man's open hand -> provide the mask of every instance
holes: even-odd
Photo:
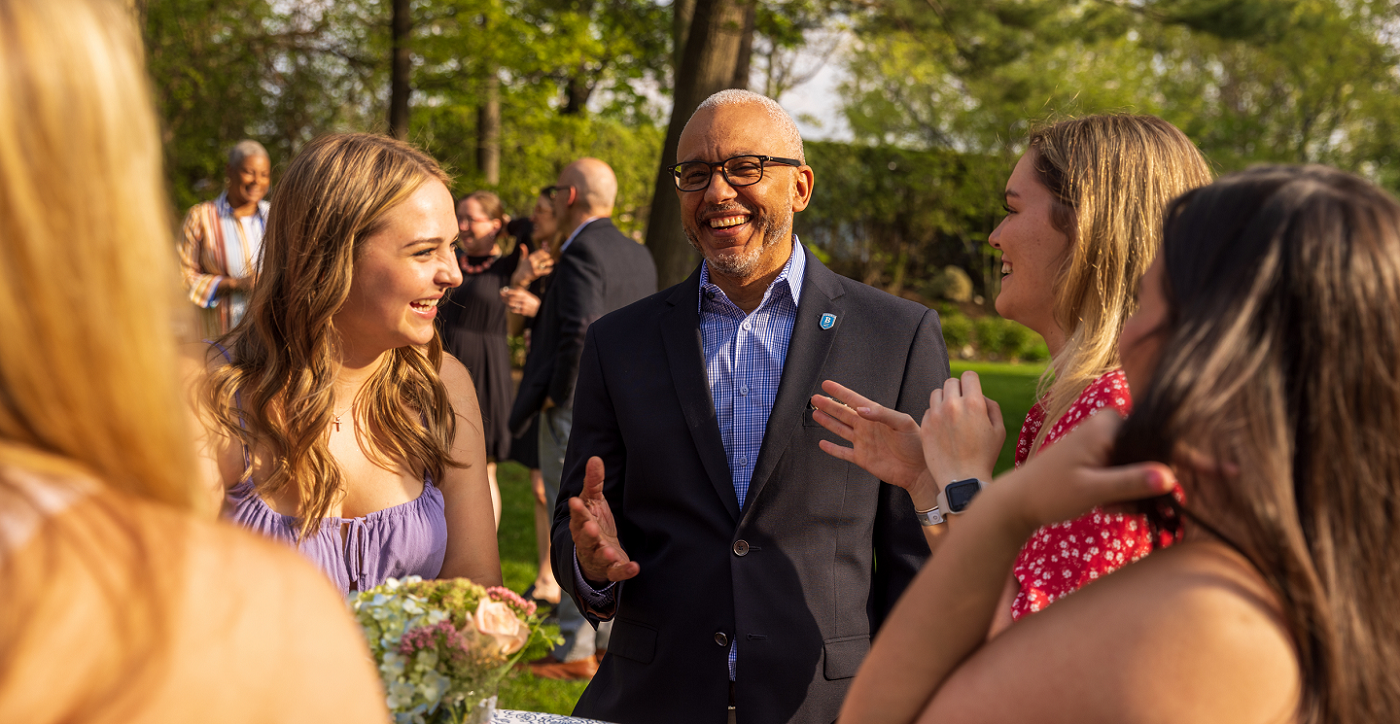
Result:
[[[588,581],[620,581],[635,577],[640,571],[639,565],[631,561],[618,540],[616,526],[610,507],[603,494],[604,480],[604,465],[601,459],[595,456],[587,460],[583,489],[580,496],[570,498],[570,529],[581,571]]]

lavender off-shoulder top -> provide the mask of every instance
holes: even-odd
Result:
[[[252,480],[244,480],[226,492],[223,515],[236,524],[293,546],[325,572],[343,593],[376,587],[387,579],[417,575],[429,580],[439,576],[445,556],[447,533],[444,498],[429,476],[425,475],[422,493],[414,500],[354,518],[326,517],[320,523],[320,527],[297,545],[297,518],[277,513],[260,497]],[[251,455],[244,447],[245,465],[251,465]],[[227,360],[228,352],[215,343]]]
[[[245,480],[229,490],[226,497],[225,516],[239,525],[294,546],[328,575],[343,593],[372,588],[390,577],[399,578],[415,574],[431,580],[440,574],[446,550],[447,530],[442,493],[425,476],[423,492],[415,500],[354,518],[327,517],[300,545],[296,544],[297,518],[275,512],[257,492],[251,480]]]

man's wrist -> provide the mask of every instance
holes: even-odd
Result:
[[[907,489],[916,511],[925,511],[937,507],[937,500],[941,487],[926,467]]]

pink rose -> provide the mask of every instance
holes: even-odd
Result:
[[[503,655],[513,654],[524,646],[529,636],[529,629],[504,602],[483,598],[477,608],[474,619],[478,631],[493,638]]]

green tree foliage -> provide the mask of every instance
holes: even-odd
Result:
[[[1000,189],[1012,165],[1004,158],[943,148],[914,149],[885,145],[809,142],[805,144],[807,160],[815,175],[814,197],[809,207],[795,218],[796,231],[804,241],[824,251],[837,271],[897,294],[934,276],[950,263],[969,270],[975,286],[989,297],[993,295],[998,274],[992,268],[985,239],[1001,215]]]
[[[409,140],[427,147],[456,175],[455,193],[490,187],[501,193],[512,213],[527,213],[540,186],[552,183],[563,164],[586,154],[612,161],[620,176],[619,218],[624,228],[635,229],[650,200],[650,182],[660,155],[657,99],[646,91],[669,83],[670,21],[668,9],[646,0],[414,0],[411,45],[413,68]],[[219,192],[226,149],[243,137],[257,138],[268,147],[277,168],[317,134],[333,131],[386,131],[390,56],[390,0],[349,0],[335,3],[186,0],[156,1],[141,8],[150,65],[163,122],[173,200],[180,209]],[[500,184],[488,186],[476,170],[477,112],[488,77],[498,79],[502,121]]]
[[[1397,53],[1390,35],[1396,16],[1390,2],[1350,2],[1341,0],[944,0],[894,0],[869,9],[861,18],[859,46],[852,58],[846,113],[858,139],[986,152],[1018,148],[1030,122],[1059,116],[1125,110],[1157,114],[1181,127],[1223,172],[1259,162],[1321,162],[1364,173],[1395,187],[1387,159],[1394,153],[1393,119],[1400,105]]]
[[[907,274],[919,275],[941,261],[963,264],[988,298],[994,294],[995,276],[970,248],[993,228],[998,212],[975,213],[999,201],[1001,188],[1032,124],[1087,113],[1124,111],[1157,114],[1182,128],[1221,173],[1263,162],[1319,162],[1362,173],[1394,189],[1400,188],[1400,174],[1395,169],[1400,93],[1393,3],[1338,0],[886,0],[868,4],[854,15],[857,43],[848,60],[844,113],[857,142],[864,175],[859,215],[847,236],[863,247],[861,278],[899,290]],[[882,155],[898,148],[953,154],[965,168],[945,183],[925,175],[884,174]],[[944,218],[933,209],[965,210]]]

